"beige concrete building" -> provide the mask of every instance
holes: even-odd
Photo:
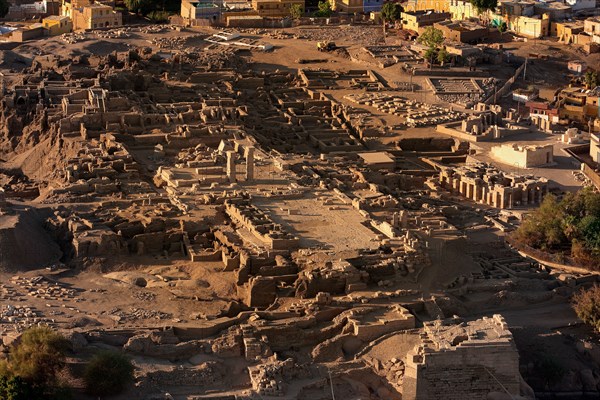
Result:
[[[122,14],[113,10],[113,8],[109,6],[100,4],[93,4],[82,7],[81,9],[75,8],[72,9],[73,29],[76,30],[95,29],[100,28],[122,26]]]
[[[600,163],[600,135],[598,134],[591,134],[590,141],[590,155],[595,163]]]
[[[401,13],[401,18],[402,28],[411,30],[418,32],[426,27],[434,25],[434,23],[444,21],[450,18],[450,12],[437,12],[434,10],[420,10],[418,11],[406,11]]]
[[[532,17],[524,16],[509,17],[507,24],[508,29],[511,30],[517,34],[529,38],[539,38],[547,36],[550,34],[550,16],[547,14],[543,14],[545,15]]]
[[[445,39],[452,42],[465,43],[475,43],[489,36],[489,29],[476,23],[469,21],[451,21],[447,20],[445,21],[434,23],[434,27],[442,31]]]
[[[54,36],[63,34],[68,33],[73,31],[73,24],[71,18],[64,16],[50,16],[43,19],[42,24],[46,31],[47,35]]]
[[[185,0],[181,0],[181,7],[180,16],[188,23],[193,24],[193,21],[200,19],[207,19],[215,21],[221,18],[221,7],[216,3],[209,1]]]
[[[559,42],[569,44],[579,44],[579,36],[584,30],[584,24],[580,21],[559,21],[551,23],[551,35],[558,37]]]
[[[290,16],[290,9],[292,5],[300,5],[304,11],[305,4],[304,0],[252,0],[252,8],[257,12],[259,16],[264,17],[285,17]]]
[[[548,14],[551,21],[558,21],[568,19],[572,17],[572,7],[567,4],[558,1],[548,2],[543,2],[535,2],[534,11],[536,15],[541,15]]]
[[[411,12],[417,11],[432,10],[439,12],[448,12],[450,9],[450,4],[451,0],[409,0],[408,2],[403,4],[404,10]]]
[[[551,144],[540,146],[520,146],[516,144],[504,144],[506,145],[496,146],[491,149],[491,156],[498,161],[505,164],[518,166],[520,168],[528,168],[552,164],[554,162],[553,157],[553,145]]]
[[[61,6],[61,15],[73,18],[73,9],[81,9],[86,6],[88,6],[92,4],[91,0],[63,0]]]
[[[478,18],[480,14],[470,1],[464,0],[450,0],[449,7],[449,11],[451,15],[452,20],[463,20],[473,18]]]
[[[344,13],[357,13],[363,12],[363,0],[334,0],[332,6],[333,10]]]
[[[590,18],[585,20],[583,23],[584,27],[584,31],[590,34],[592,34],[600,36],[600,17],[593,17],[595,18]]]
[[[567,88],[559,92],[557,104],[559,118],[588,124],[586,123],[591,119],[598,119],[600,116],[599,105],[600,107],[600,90],[587,90],[580,88]]]
[[[501,0],[498,7],[499,15],[506,18],[510,17],[525,16],[533,16],[535,11],[534,6],[535,2],[531,1],[505,0]]]

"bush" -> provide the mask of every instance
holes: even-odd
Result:
[[[169,19],[170,13],[165,11],[153,11],[149,13],[148,12],[147,17],[151,22],[156,23],[165,23],[169,22]]]
[[[563,257],[570,254],[578,265],[599,269],[600,264],[600,195],[591,188],[586,188],[575,193],[568,193],[560,202],[555,196],[547,195],[540,207],[526,218],[514,235],[515,240],[534,248],[549,252],[555,252],[557,256]]]
[[[538,366],[541,376],[544,380],[546,385],[550,385],[555,384],[561,380],[564,375],[566,371],[564,367],[560,363],[560,362],[551,356],[547,355],[539,362]]]
[[[6,400],[25,400],[42,399],[42,394],[39,389],[35,388],[29,383],[17,376],[9,377],[3,374],[0,378],[0,398]]]
[[[63,369],[65,361],[65,352],[67,348],[67,341],[59,334],[47,326],[30,328],[23,333],[17,343],[11,347],[8,359],[0,361],[0,399],[5,400],[63,400],[71,398],[69,388],[61,386],[57,378],[58,373]]]
[[[67,340],[48,326],[31,328],[25,331],[22,335],[18,344],[11,349],[8,364],[8,369],[13,375],[18,376],[36,385],[45,386],[55,386],[57,373],[64,367],[65,353],[67,346]]]
[[[330,17],[332,13],[331,3],[327,0],[323,1],[319,1],[318,4],[318,11],[315,12],[314,16],[317,17]]]
[[[599,332],[600,330],[600,286],[595,284],[593,287],[587,290],[581,290],[573,296],[573,307],[578,317],[585,323],[589,325]]]
[[[291,18],[295,19],[299,19],[303,17],[304,15],[304,8],[302,5],[298,4],[292,4],[289,9]]]
[[[93,395],[99,396],[114,395],[120,393],[133,379],[134,368],[130,360],[121,353],[106,351],[95,355],[86,367],[84,373],[84,379],[87,392]]]

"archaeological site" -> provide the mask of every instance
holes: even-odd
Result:
[[[338,0],[166,1],[46,0],[34,3],[0,0],[0,39],[0,399],[66,399],[98,399],[246,400],[255,399],[345,400],[423,400],[600,399],[600,298],[590,297],[600,281],[600,79],[600,2],[584,0],[563,1],[459,0],[390,2]],[[42,333],[65,344],[41,365],[47,346],[39,344],[26,359],[25,351]],[[126,364],[125,373],[114,363],[90,372],[107,353]]]

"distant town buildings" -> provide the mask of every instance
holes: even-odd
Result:
[[[347,13],[379,12],[383,4],[383,0],[333,0],[333,9],[340,12]]]
[[[17,4],[10,5],[9,10],[5,18],[7,20],[28,20],[58,14],[60,9],[60,0],[42,0],[31,3]]]
[[[567,88],[562,90],[558,95],[557,106],[560,119],[566,119],[588,125],[588,120],[600,117],[600,87],[593,90],[588,90],[580,88]]]
[[[182,0],[181,5],[181,9],[180,14],[182,18],[192,21],[199,19],[217,20],[221,15],[222,5],[214,2],[208,1]]]
[[[122,14],[114,10],[111,6],[98,3],[93,3],[89,0],[63,0],[61,11],[61,15],[71,18],[74,30],[94,29],[107,27],[122,26]]]
[[[305,3],[304,0],[252,0],[252,8],[259,16],[266,17],[290,17],[290,10],[293,5],[297,5],[303,8]]]
[[[593,161],[597,163],[600,163],[600,135],[598,134],[591,134],[590,149],[590,157],[591,155]]]
[[[49,36],[54,36],[63,34],[68,33],[73,31],[73,24],[70,18],[65,16],[60,16],[55,15],[44,18],[42,22],[43,27],[46,29]]]
[[[444,21],[450,19],[450,13],[441,11],[429,10],[419,10],[415,11],[406,11],[401,13],[401,18],[402,28],[421,33],[426,27],[434,25],[434,23]]]
[[[75,30],[93,29],[100,28],[122,26],[122,15],[120,12],[116,12],[113,8],[107,5],[99,4],[94,3],[94,4],[87,5],[81,8],[73,8],[72,13],[73,25]]]

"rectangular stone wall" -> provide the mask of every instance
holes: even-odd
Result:
[[[520,382],[518,363],[518,352],[511,344],[506,344],[490,345],[463,344],[450,350],[444,350],[434,353],[425,353],[423,363],[407,360],[403,390],[403,400],[435,400],[439,399],[452,400],[486,400],[489,392],[505,392],[496,379],[513,395],[518,394]]]

